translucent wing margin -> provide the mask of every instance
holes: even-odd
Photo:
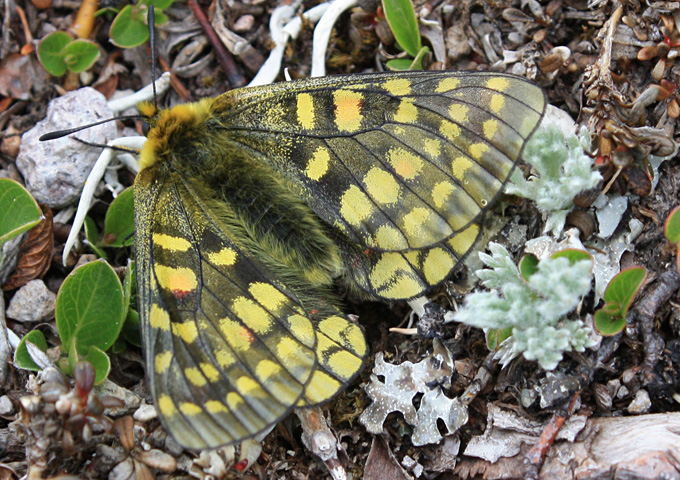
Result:
[[[362,329],[319,298],[320,311],[310,314],[296,292],[284,285],[254,253],[237,240],[239,225],[230,215],[227,205],[219,206],[208,198],[200,187],[174,174],[163,174],[158,167],[142,170],[136,181],[136,251],[141,321],[150,388],[164,425],[183,446],[194,449],[211,448],[239,441],[265,431],[298,406],[314,405],[332,398],[361,370],[367,351]],[[307,301],[316,301],[304,292]]]

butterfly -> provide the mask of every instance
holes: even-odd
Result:
[[[527,142],[544,115],[547,100],[541,88],[523,78],[492,72],[450,72],[439,71],[365,74],[307,79],[230,91],[217,97],[160,111],[149,103],[139,104],[140,111],[151,127],[141,154],[141,170],[135,181],[135,252],[142,337],[150,389],[163,425],[182,446],[192,449],[214,448],[246,439],[267,431],[295,409],[328,402],[357,377],[366,362],[368,348],[362,327],[343,313],[332,284],[338,282],[367,298],[388,301],[416,298],[444,281],[476,246],[481,235],[486,212],[501,193]]]

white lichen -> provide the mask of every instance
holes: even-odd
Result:
[[[453,320],[484,329],[501,329],[512,328],[512,336],[501,345],[501,355],[506,361],[521,354],[528,360],[535,360],[546,370],[554,370],[566,350],[583,351],[591,345],[591,329],[580,320],[568,320],[567,315],[577,307],[583,296],[590,292],[592,260],[581,260],[574,262],[564,257],[542,259],[538,264],[537,271],[524,281],[507,250],[499,244],[491,243],[489,247],[493,255],[481,253],[480,258],[489,268],[476,272],[484,285],[495,290],[470,294],[466,297],[462,308],[452,316]]]
[[[519,170],[515,171],[506,189],[506,193],[520,196],[534,201],[546,217],[545,232],[551,231],[556,236],[563,230],[566,217],[573,207],[573,199],[580,192],[595,187],[602,178],[600,174],[593,170],[593,159],[584,153],[590,149],[590,138],[586,129],[582,128],[579,135],[572,134],[567,137],[555,126],[549,126],[537,131],[526,145],[523,155],[523,160],[532,167],[533,171],[528,180],[524,178]]]

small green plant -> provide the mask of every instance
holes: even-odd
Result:
[[[148,8],[152,5],[156,17],[155,21],[155,25],[159,25],[166,22],[167,18],[163,11],[173,3],[173,0],[141,0],[135,5],[128,5],[118,12],[109,30],[109,37],[114,44],[122,48],[132,48],[140,45],[146,42],[149,38],[149,27],[147,24],[147,16]]]
[[[24,187],[15,181],[8,178],[0,178],[0,247],[6,242],[29,230],[39,224],[42,218],[42,213],[36,201]]]
[[[62,343],[61,357],[57,363],[60,369],[67,374],[72,374],[75,364],[83,359],[89,362],[95,367],[97,385],[108,376],[110,369],[110,360],[105,352],[111,347],[118,338],[125,320],[129,303],[129,289],[126,297],[120,281],[112,267],[102,259],[87,264],[75,270],[65,279],[58,293],[55,314],[58,333]],[[29,341],[42,350],[46,351],[47,345],[44,337],[40,331],[33,331],[23,338],[15,355],[15,362],[19,367],[35,371],[41,368],[32,360],[25,343]]]
[[[86,217],[84,226],[86,242],[98,257],[103,258],[107,258],[106,253],[102,248],[109,247],[123,247],[132,245],[134,238],[134,189],[131,187],[122,191],[113,201],[109,207],[106,214],[104,224],[104,231],[101,239],[95,223],[90,217]]]
[[[489,347],[498,348],[505,362],[521,354],[528,360],[535,360],[546,370],[554,370],[566,350],[582,351],[593,344],[590,338],[591,329],[580,320],[571,320],[566,317],[590,290],[592,259],[586,252],[575,250],[559,252],[551,257],[540,261],[531,257],[521,262],[524,278],[505,248],[492,242],[489,246],[492,255],[480,253],[480,258],[488,268],[475,272],[484,285],[495,290],[488,292],[479,292],[468,295],[462,308],[453,315],[453,320],[489,330]]]
[[[418,21],[415,12],[413,4],[411,0],[383,0],[383,11],[397,43],[411,58],[397,58],[388,61],[386,65],[391,70],[403,71],[406,70],[423,70],[422,60],[424,55],[429,52],[429,48],[422,46],[422,42],[418,25]]]
[[[73,39],[67,32],[56,31],[46,36],[39,44],[37,52],[38,58],[40,62],[48,73],[54,76],[62,76],[68,71],[75,73],[80,73],[88,69],[92,66],[99,56],[99,48],[95,43],[88,40],[80,39]]]
[[[614,335],[623,330],[626,324],[626,315],[633,300],[639,291],[647,276],[647,270],[643,267],[630,267],[620,272],[615,276],[611,280],[605,291],[604,296],[605,305],[599,310],[595,312],[595,328],[603,335]]]
[[[116,353],[124,350],[126,342],[139,346],[139,318],[133,301],[134,283],[133,263],[128,266],[123,286],[110,265],[104,261],[97,261],[85,265],[72,272],[63,283],[58,293],[56,313],[57,328],[62,344],[62,357],[57,364],[64,373],[70,374],[76,362],[86,360],[93,364],[96,372],[96,382],[101,383],[107,376],[110,369],[110,360],[105,352],[113,346]],[[102,247],[119,247],[131,245],[133,238],[134,227],[133,210],[134,188],[129,188],[120,193],[111,204],[106,214],[103,240],[99,239],[94,221],[87,217],[85,223],[86,241],[100,258],[105,258],[106,254]],[[30,342],[44,352],[48,347],[43,333],[35,329],[22,339],[15,355],[15,363],[22,368],[36,371],[42,369],[32,358],[26,343]],[[0,206],[3,198],[0,194]]]
[[[677,207],[670,213],[665,222],[664,229],[665,235],[668,241],[676,245],[676,260],[678,269],[680,272],[680,206]]]
[[[523,155],[524,161],[533,167],[534,173],[527,181],[517,168],[506,188],[506,193],[523,197],[535,201],[537,206],[547,217],[544,231],[551,231],[556,235],[563,229],[567,214],[573,207],[573,198],[582,191],[595,187],[601,179],[601,175],[593,169],[593,159],[583,152],[590,149],[590,136],[584,127],[578,135],[572,134],[567,137],[554,125],[537,131],[527,143]]]

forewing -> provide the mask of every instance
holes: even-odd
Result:
[[[228,205],[211,201],[200,185],[174,174],[164,174],[162,168],[150,167],[139,173],[136,182],[136,250],[141,324],[150,388],[164,425],[180,444],[192,449],[211,448],[239,441],[267,430],[297,406],[313,405],[329,399],[343,388],[362,368],[366,347],[361,328],[338,313],[313,316],[303,306],[295,293],[281,283],[263,263],[239,241],[239,226],[225,222],[229,217]]]
[[[313,79],[231,92],[215,99],[217,119],[232,140],[261,161],[271,163],[300,188],[301,194],[320,217],[343,232],[351,241],[370,249],[385,252],[405,252],[432,247],[459,234],[476,222],[500,193],[521,153],[527,138],[533,133],[545,110],[545,95],[538,87],[522,78],[490,72],[406,72]]]

